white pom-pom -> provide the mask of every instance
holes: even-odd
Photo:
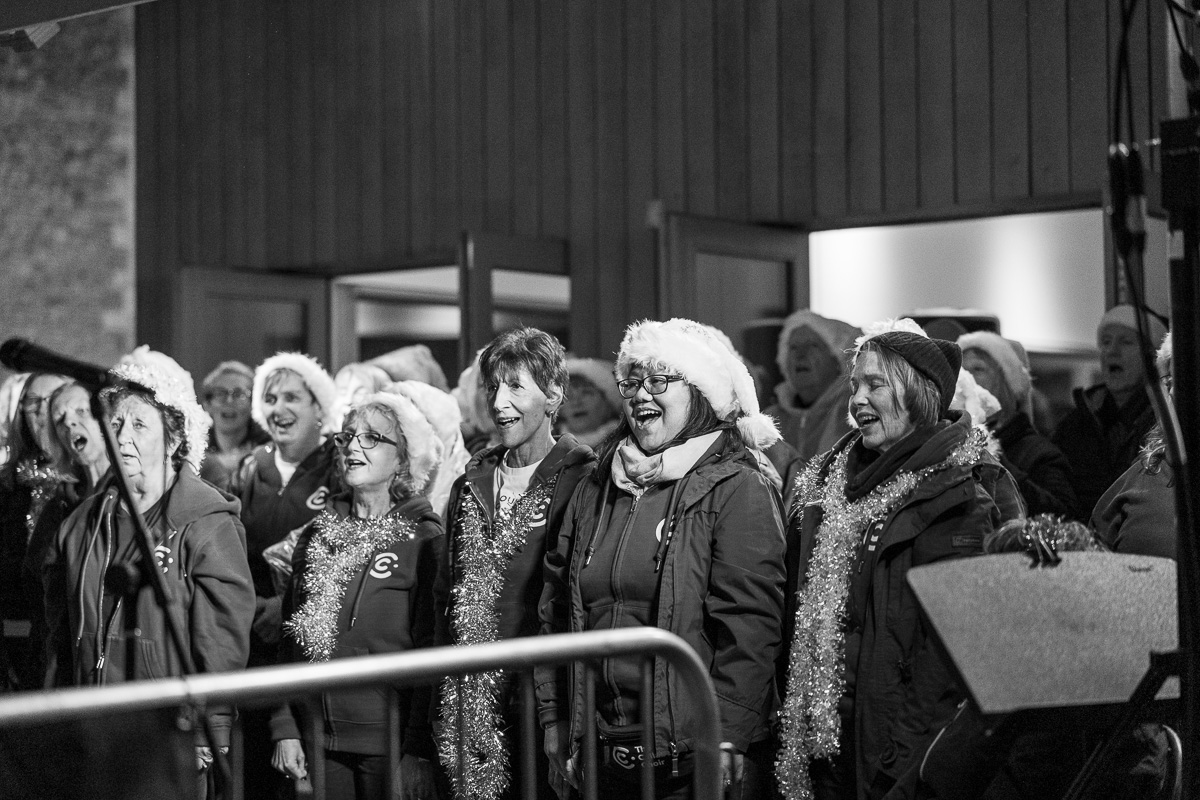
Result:
[[[778,441],[781,437],[774,419],[763,413],[741,416],[737,421],[737,427],[740,434],[747,447],[758,449],[765,449]]]

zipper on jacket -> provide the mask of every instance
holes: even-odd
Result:
[[[609,578],[611,592],[614,598],[614,613],[610,626],[611,631],[616,629],[620,613],[623,608],[623,599],[620,595],[617,577],[620,571],[620,563],[626,547],[631,529],[635,523],[636,511],[642,496],[649,490],[645,490],[641,494],[633,495],[632,503],[619,538],[614,556]],[[621,693],[614,679],[613,659],[605,659],[603,672],[605,680],[608,684],[613,697],[620,697]],[[627,724],[624,713],[618,709],[619,725]]]
[[[361,601],[364,594],[369,571],[373,562],[372,558],[364,568],[357,588],[352,606],[351,617],[348,628],[348,630],[354,627],[356,622]]]
[[[95,645],[98,655],[95,682],[99,684],[103,683],[101,671],[106,661],[107,637],[110,626],[104,621],[104,580],[111,563],[113,530],[112,517],[106,515],[101,522],[105,530],[105,556],[97,587],[97,629],[95,637]],[[122,598],[118,599],[113,611],[114,618],[120,607]],[[114,508],[114,514],[118,512]]]
[[[673,484],[667,502],[667,515],[662,538],[654,556],[655,566],[654,573],[659,573],[665,560],[666,554],[673,536],[676,517],[675,506],[679,485],[684,481],[681,479]]]
[[[679,757],[677,745],[673,740],[670,744],[671,762],[671,776],[676,779],[679,775],[679,771],[678,767],[679,763]]]

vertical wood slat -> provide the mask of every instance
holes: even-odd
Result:
[[[596,218],[597,265],[603,277],[596,304],[601,342],[617,341],[625,325],[628,279],[627,247],[625,147],[624,2],[599,3],[593,36],[596,40],[596,141],[597,187]]]
[[[179,208],[179,263],[186,265],[199,264],[200,236],[199,224],[200,208],[199,175],[200,165],[195,155],[199,150],[199,45],[200,25],[204,10],[200,2],[181,5],[178,21],[178,88],[177,101],[182,117],[188,122],[179,128],[180,152],[186,156],[181,159],[179,171],[180,191],[177,197]]]
[[[317,123],[314,100],[314,62],[307,45],[311,41],[313,22],[313,4],[289,2],[286,7],[286,25],[288,48],[286,60],[286,83],[288,95],[288,161],[287,200],[290,210],[285,221],[289,263],[308,265],[314,262],[315,195],[317,191],[314,166],[314,136]]]
[[[779,3],[772,0],[762,0],[746,5],[747,23],[746,70],[747,74],[748,114],[747,121],[749,215],[750,220],[775,220],[781,218],[780,197],[780,96]]]
[[[286,27],[287,0],[266,0],[262,31],[265,41],[266,71],[259,77],[264,88],[266,107],[265,130],[265,208],[264,231],[265,246],[264,263],[270,266],[289,266],[289,221],[292,210],[292,200],[288,192],[293,154],[289,152],[290,134],[289,84],[291,80],[288,70],[288,33]]]
[[[955,197],[956,167],[955,89],[954,54],[954,0],[917,0],[917,147],[918,192],[916,207],[946,208],[953,204]]]
[[[220,18],[223,53],[221,78],[220,143],[221,160],[218,172],[222,194],[223,229],[222,264],[240,265],[246,263],[246,221],[243,176],[245,168],[243,144],[243,131],[245,111],[245,94],[241,89],[244,79],[245,39],[244,4],[235,0],[225,0]]]
[[[316,0],[312,3],[313,23],[309,39],[304,43],[313,54],[313,217],[312,241],[314,265],[330,268],[337,260],[337,186],[338,176],[337,129],[338,97],[337,62],[341,57],[337,50],[337,27],[336,0]]]
[[[1068,109],[1070,153],[1070,189],[1077,192],[1100,187],[1103,181],[1108,137],[1108,99],[1106,55],[1107,49],[1107,17],[1097,9],[1094,0],[1067,0],[1068,65],[1070,92]]]
[[[198,235],[197,261],[202,264],[217,264],[223,261],[223,220],[227,215],[222,203],[222,185],[220,165],[220,113],[223,84],[220,78],[225,55],[219,25],[204,21],[197,28],[198,51],[197,90],[199,95],[197,104],[199,147],[196,159],[199,165],[198,184]],[[226,4],[220,0],[209,0],[196,4],[210,13],[224,14]]]
[[[459,87],[458,102],[459,168],[460,174],[461,230],[479,230],[484,220],[484,198],[485,192],[484,169],[484,104],[483,19],[485,10],[477,0],[459,0],[458,9],[458,77]]]
[[[541,227],[539,216],[540,206],[536,199],[543,184],[540,171],[541,161],[539,153],[541,138],[539,104],[539,48],[538,7],[533,0],[512,0],[511,41],[512,86],[511,90],[512,168],[511,208],[512,230],[519,235],[534,237],[539,235]]]
[[[881,4],[881,46],[880,55],[882,72],[880,86],[882,98],[882,187],[881,208],[885,210],[915,208],[918,204],[919,165],[918,154],[918,99],[917,38],[918,0],[895,0]]]
[[[590,3],[567,3],[568,110],[570,208],[569,229],[572,284],[572,313],[571,336],[573,349],[587,353],[599,353],[601,346],[598,325],[588,318],[596,314],[593,298],[601,294],[596,252],[597,169],[596,148],[596,47],[595,32],[597,5]]]
[[[847,136],[846,159],[848,206],[851,213],[874,213],[882,210],[882,178],[884,166],[882,158],[882,122],[881,69],[885,66],[881,59],[880,13],[877,0],[847,0],[845,47]]]
[[[359,181],[361,158],[360,124],[361,88],[359,72],[360,46],[358,3],[339,3],[334,6],[335,34],[335,51],[339,57],[335,59],[334,129],[335,173],[335,213],[334,262],[339,270],[350,271],[357,269],[363,251],[362,220],[365,212],[362,205],[363,195]]]
[[[463,216],[459,200],[461,182],[459,168],[459,96],[458,61],[459,45],[457,7],[455,3],[444,0],[426,0],[433,9],[433,94],[432,99],[434,162],[433,191],[434,198],[433,239],[439,247],[454,242]]]
[[[714,85],[712,0],[700,0],[686,4],[684,16],[684,82],[687,194],[687,207],[683,210],[689,213],[704,216],[715,215],[717,206],[715,161],[716,157],[715,116],[713,90]]]
[[[160,206],[167,173],[173,166],[164,162],[163,108],[159,106],[156,96],[162,86],[163,52],[171,40],[164,34],[166,10],[152,5],[137,7],[134,12],[134,74],[160,76],[158,81],[136,81],[134,86],[137,121],[134,132],[135,151],[143,155],[135,161],[137,200],[134,209],[136,248],[140,263],[136,273],[135,307],[137,319],[134,341],[147,342],[162,348],[169,332],[163,330],[165,320],[154,311],[164,305],[161,274],[172,269],[171,261],[159,254],[162,236]]]
[[[561,3],[546,3],[539,7],[539,117],[541,173],[539,218],[542,236],[565,239],[568,235],[568,178],[570,171],[566,89],[567,81],[567,34],[566,11]]]
[[[684,13],[682,0],[656,0],[654,28],[655,116],[655,154],[656,198],[662,200],[668,209],[681,210],[687,208],[686,153],[684,78]]]
[[[993,200],[1028,197],[1030,184],[1029,159],[1029,90],[1030,77],[1028,67],[1028,0],[1005,0],[992,4],[991,25],[992,76],[991,86],[992,108],[992,138],[993,152],[991,182]]]
[[[1067,0],[1029,0],[1030,17],[1029,32],[1029,65],[1037,70],[1029,74],[1030,161],[1031,191],[1034,195],[1067,193],[1070,187],[1069,174],[1070,169],[1068,79],[1069,40],[1067,32]]]
[[[750,203],[749,194],[746,73],[745,8],[739,0],[715,0],[714,29],[720,34],[715,37],[715,98],[717,214],[722,217],[742,220],[748,217]]]
[[[483,5],[485,9],[483,53],[485,70],[484,74],[485,130],[484,162],[485,188],[483,221],[485,230],[506,233],[512,233],[513,211],[512,207],[513,153],[512,109],[511,16],[510,0],[486,0]]]
[[[360,194],[359,242],[360,252],[357,261],[363,266],[380,264],[384,258],[384,228],[398,225],[407,234],[407,210],[402,203],[396,211],[398,219],[385,221],[384,148],[401,155],[395,161],[398,171],[388,176],[401,192],[408,178],[407,139],[407,119],[398,112],[396,129],[387,129],[384,119],[385,96],[384,92],[383,67],[389,53],[384,41],[387,31],[383,23],[383,9],[380,3],[361,3],[358,9],[358,34],[354,57],[358,65],[357,80],[344,86],[344,90],[358,96],[356,125],[347,127],[346,134],[358,138],[357,183]],[[392,110],[400,108],[408,101],[406,87],[402,81],[389,81],[390,88],[400,88],[400,98]],[[403,10],[399,3],[388,3],[393,10]],[[398,135],[401,141],[392,141],[391,135]]]
[[[424,107],[416,97],[417,89],[410,81],[419,34],[415,29],[415,2],[398,2],[384,3],[378,25],[380,46],[378,66],[372,65],[369,53],[364,52],[364,69],[380,76],[378,87],[380,114],[367,117],[380,126],[377,140],[364,164],[366,170],[378,159],[379,186],[371,185],[372,192],[378,191],[380,207],[378,215],[367,215],[379,221],[379,251],[373,254],[364,254],[364,262],[390,266],[403,260],[417,234],[414,218],[416,206],[413,202],[418,164],[428,165],[432,156],[414,148],[413,133],[425,117],[416,112]],[[376,86],[371,86],[372,91],[364,96],[364,105],[371,105]],[[364,147],[372,143],[369,130],[364,130]]]
[[[627,303],[623,313],[627,319],[652,316],[656,308],[655,235],[646,224],[646,204],[654,195],[655,119],[654,110],[654,7],[643,0],[629,0],[624,7],[625,71],[624,126],[626,193],[624,228],[627,241],[626,262],[628,266]]]
[[[845,48],[845,6],[841,4],[813,4],[813,114],[815,122],[813,144],[814,217],[830,219],[845,215],[848,209],[846,163],[847,113]]]
[[[435,218],[434,167],[436,162],[433,117],[433,17],[432,0],[412,0],[407,4],[408,14],[404,17],[390,18],[389,31],[392,24],[403,24],[408,30],[409,53],[404,61],[409,71],[409,109],[400,109],[409,119],[409,166],[411,173],[410,186],[400,188],[400,196],[406,201],[408,210],[407,218],[411,220],[410,234],[389,243],[389,254],[396,260],[408,253],[426,253],[435,249]],[[385,153],[385,158],[394,158],[403,154]]]
[[[245,265],[260,268],[266,265],[268,256],[265,230],[267,222],[267,125],[265,76],[266,72],[266,17],[265,0],[250,0],[243,5],[245,27],[244,50],[244,75],[243,90],[246,96],[246,111],[243,130],[245,155],[243,190],[245,198],[246,244]]]
[[[179,168],[182,160],[179,145],[180,106],[178,100],[179,6],[175,4],[156,5],[145,15],[155,22],[155,32],[159,38],[156,56],[158,81],[154,86],[152,102],[158,122],[155,143],[158,180],[155,193],[147,184],[144,188],[152,192],[158,213],[154,216],[158,235],[153,260],[139,257],[138,280],[153,275],[164,281],[171,265],[178,265],[181,261],[179,247]],[[148,315],[139,313],[139,327],[148,322]],[[139,286],[139,301],[147,293]],[[139,206],[150,202],[139,198]]]
[[[955,166],[955,201],[961,203],[984,202],[991,198],[992,153],[991,134],[991,89],[989,48],[981,44],[991,41],[988,5],[977,0],[954,0],[954,48]]]
[[[786,220],[805,220],[813,217],[814,199],[813,132],[815,124],[813,110],[814,56],[812,30],[813,3],[782,2],[780,12],[780,146],[780,183],[781,217]]]

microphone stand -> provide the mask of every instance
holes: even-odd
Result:
[[[111,569],[119,570],[111,580],[122,588],[125,601],[126,636],[130,637],[136,622],[137,596],[142,585],[149,584],[154,594],[156,603],[163,612],[170,641],[185,674],[195,674],[197,670],[183,632],[184,628],[178,601],[154,558],[154,540],[142,515],[134,502],[131,482],[124,469],[115,435],[109,424],[107,411],[100,397],[100,390],[95,390],[91,397],[91,410],[102,432],[118,492],[118,499],[125,504],[135,529],[134,539],[140,560],[140,565],[114,565]],[[199,722],[203,727],[224,786],[232,786],[230,769],[227,761],[215,744],[210,722],[204,708],[196,709]],[[127,658],[137,650],[127,638]],[[133,662],[131,658],[126,663],[127,677],[132,676]]]

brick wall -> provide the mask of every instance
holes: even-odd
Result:
[[[64,22],[61,31],[38,51],[19,53],[0,47],[0,339],[19,335],[81,359],[109,365],[134,345],[133,281],[133,17],[130,11],[100,14]]]

